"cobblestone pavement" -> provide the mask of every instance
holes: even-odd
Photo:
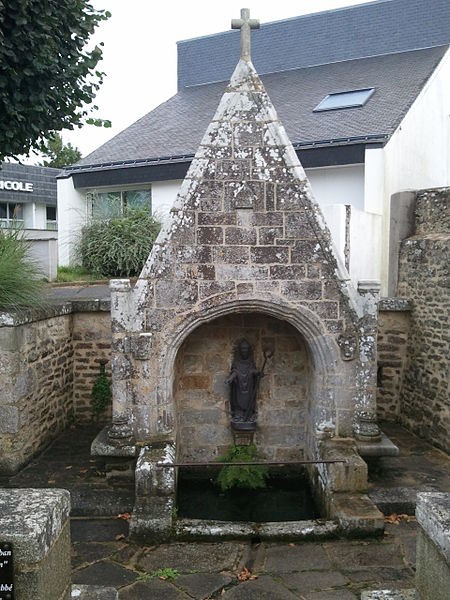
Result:
[[[413,588],[416,527],[414,519],[404,518],[387,524],[383,539],[348,540],[338,539],[316,542],[286,543],[227,542],[215,543],[175,543],[156,546],[142,546],[129,541],[127,520],[116,515],[130,512],[133,506],[133,486],[131,481],[106,480],[103,461],[90,456],[88,449],[100,426],[82,426],[69,429],[15,477],[0,481],[4,487],[62,487],[71,490],[73,508],[72,521],[73,583],[112,586],[119,590],[119,600],[150,599],[154,600],[223,598],[227,600],[301,599],[306,600],[359,600],[362,589]],[[435,489],[450,492],[450,458],[400,427],[389,424],[382,428],[400,448],[400,456],[382,459],[372,471],[369,488],[373,498],[380,494],[387,515],[396,507],[412,514],[411,504],[417,491]],[[160,579],[157,573],[162,570],[162,575],[177,575],[174,579]]]
[[[415,556],[415,536],[416,522],[402,520],[398,525],[388,524],[384,539],[348,540],[340,539],[323,542],[283,543],[261,543],[233,542],[209,543],[175,543],[156,546],[140,546],[126,540],[126,524],[120,520],[106,520],[97,523],[80,520],[72,520],[73,562],[73,583],[112,585],[118,589],[120,600],[160,599],[169,600],[219,598],[230,600],[302,599],[307,600],[358,600],[362,590],[386,588],[413,588]]]

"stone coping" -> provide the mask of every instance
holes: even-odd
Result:
[[[69,517],[70,509],[70,494],[68,490],[60,489],[6,489],[0,490],[0,534],[3,542],[7,542],[13,545],[16,559],[19,563],[32,564],[41,561],[47,554]]]
[[[424,530],[427,535],[441,552],[448,564],[450,564],[450,493],[438,492],[420,493],[417,495],[416,516],[418,523]]]
[[[205,520],[193,519],[178,519],[174,524],[174,536],[179,539],[186,540],[251,539],[256,537],[262,540],[270,540],[274,541],[287,540],[327,539],[335,537],[340,531],[339,525],[336,521],[320,519],[301,521],[275,522],[260,523]]]
[[[43,320],[75,313],[88,312],[110,312],[111,308],[111,303],[110,299],[79,299],[81,300],[62,301],[57,303],[53,303],[44,308],[36,309],[27,309],[18,313],[0,312],[0,327],[13,327]]]
[[[74,313],[87,312],[110,312],[111,308],[111,300],[109,299],[84,299],[55,302],[44,308],[36,309],[27,309],[18,313],[0,312],[0,327],[12,327],[46,319]],[[406,312],[412,309],[411,303],[406,298],[382,298],[379,303],[379,311],[392,312]]]
[[[379,311],[390,312],[406,312],[412,310],[412,306],[410,301],[406,298],[394,297],[387,297],[385,298],[381,298],[379,302]]]

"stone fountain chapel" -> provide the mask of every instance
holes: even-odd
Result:
[[[111,280],[113,343],[113,422],[93,445],[94,452],[118,456],[138,456],[136,471],[136,504],[131,523],[132,535],[146,537],[167,536],[177,528],[173,522],[177,469],[159,468],[157,462],[211,462],[234,444],[254,442],[260,458],[270,461],[338,459],[346,462],[309,465],[309,474],[324,517],[335,520],[342,529],[370,532],[383,530],[383,518],[365,494],[367,483],[367,466],[359,454],[375,454],[381,437],[376,421],[376,345],[378,285],[373,282],[360,282],[356,291],[337,252],[299,160],[250,59],[250,29],[258,26],[245,8],[232,26],[241,28],[241,57],[195,156],[172,209],[171,225],[162,230],[134,288],[128,280]],[[259,383],[253,430],[250,434],[230,424],[230,386],[226,382],[238,343],[247,339],[258,370],[267,354],[265,372]]]

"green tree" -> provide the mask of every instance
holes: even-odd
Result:
[[[85,0],[0,0],[0,162],[6,157],[15,157],[39,148],[41,142],[50,132],[80,126],[85,122],[108,126],[109,122],[87,118],[95,95],[102,82],[104,73],[95,69],[102,55],[101,47],[86,50],[86,44],[99,24],[110,16],[109,12],[95,9]]]
[[[41,151],[48,159],[39,164],[46,167],[62,168],[75,163],[81,158],[81,152],[70,143],[64,145],[61,135],[54,131],[41,146]]]

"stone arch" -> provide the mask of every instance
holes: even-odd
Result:
[[[317,315],[305,306],[294,307],[264,299],[232,300],[200,312],[192,312],[173,327],[168,326],[164,334],[167,342],[158,378],[159,396],[174,416],[177,409],[173,395],[174,375],[177,355],[184,341],[201,325],[212,322],[221,317],[241,313],[250,313],[270,316],[290,324],[298,333],[304,341],[312,364],[311,385],[307,409],[307,424],[309,432],[317,428],[322,422],[335,427],[337,410],[344,402],[344,376],[338,347],[333,335],[326,331],[324,325]]]

